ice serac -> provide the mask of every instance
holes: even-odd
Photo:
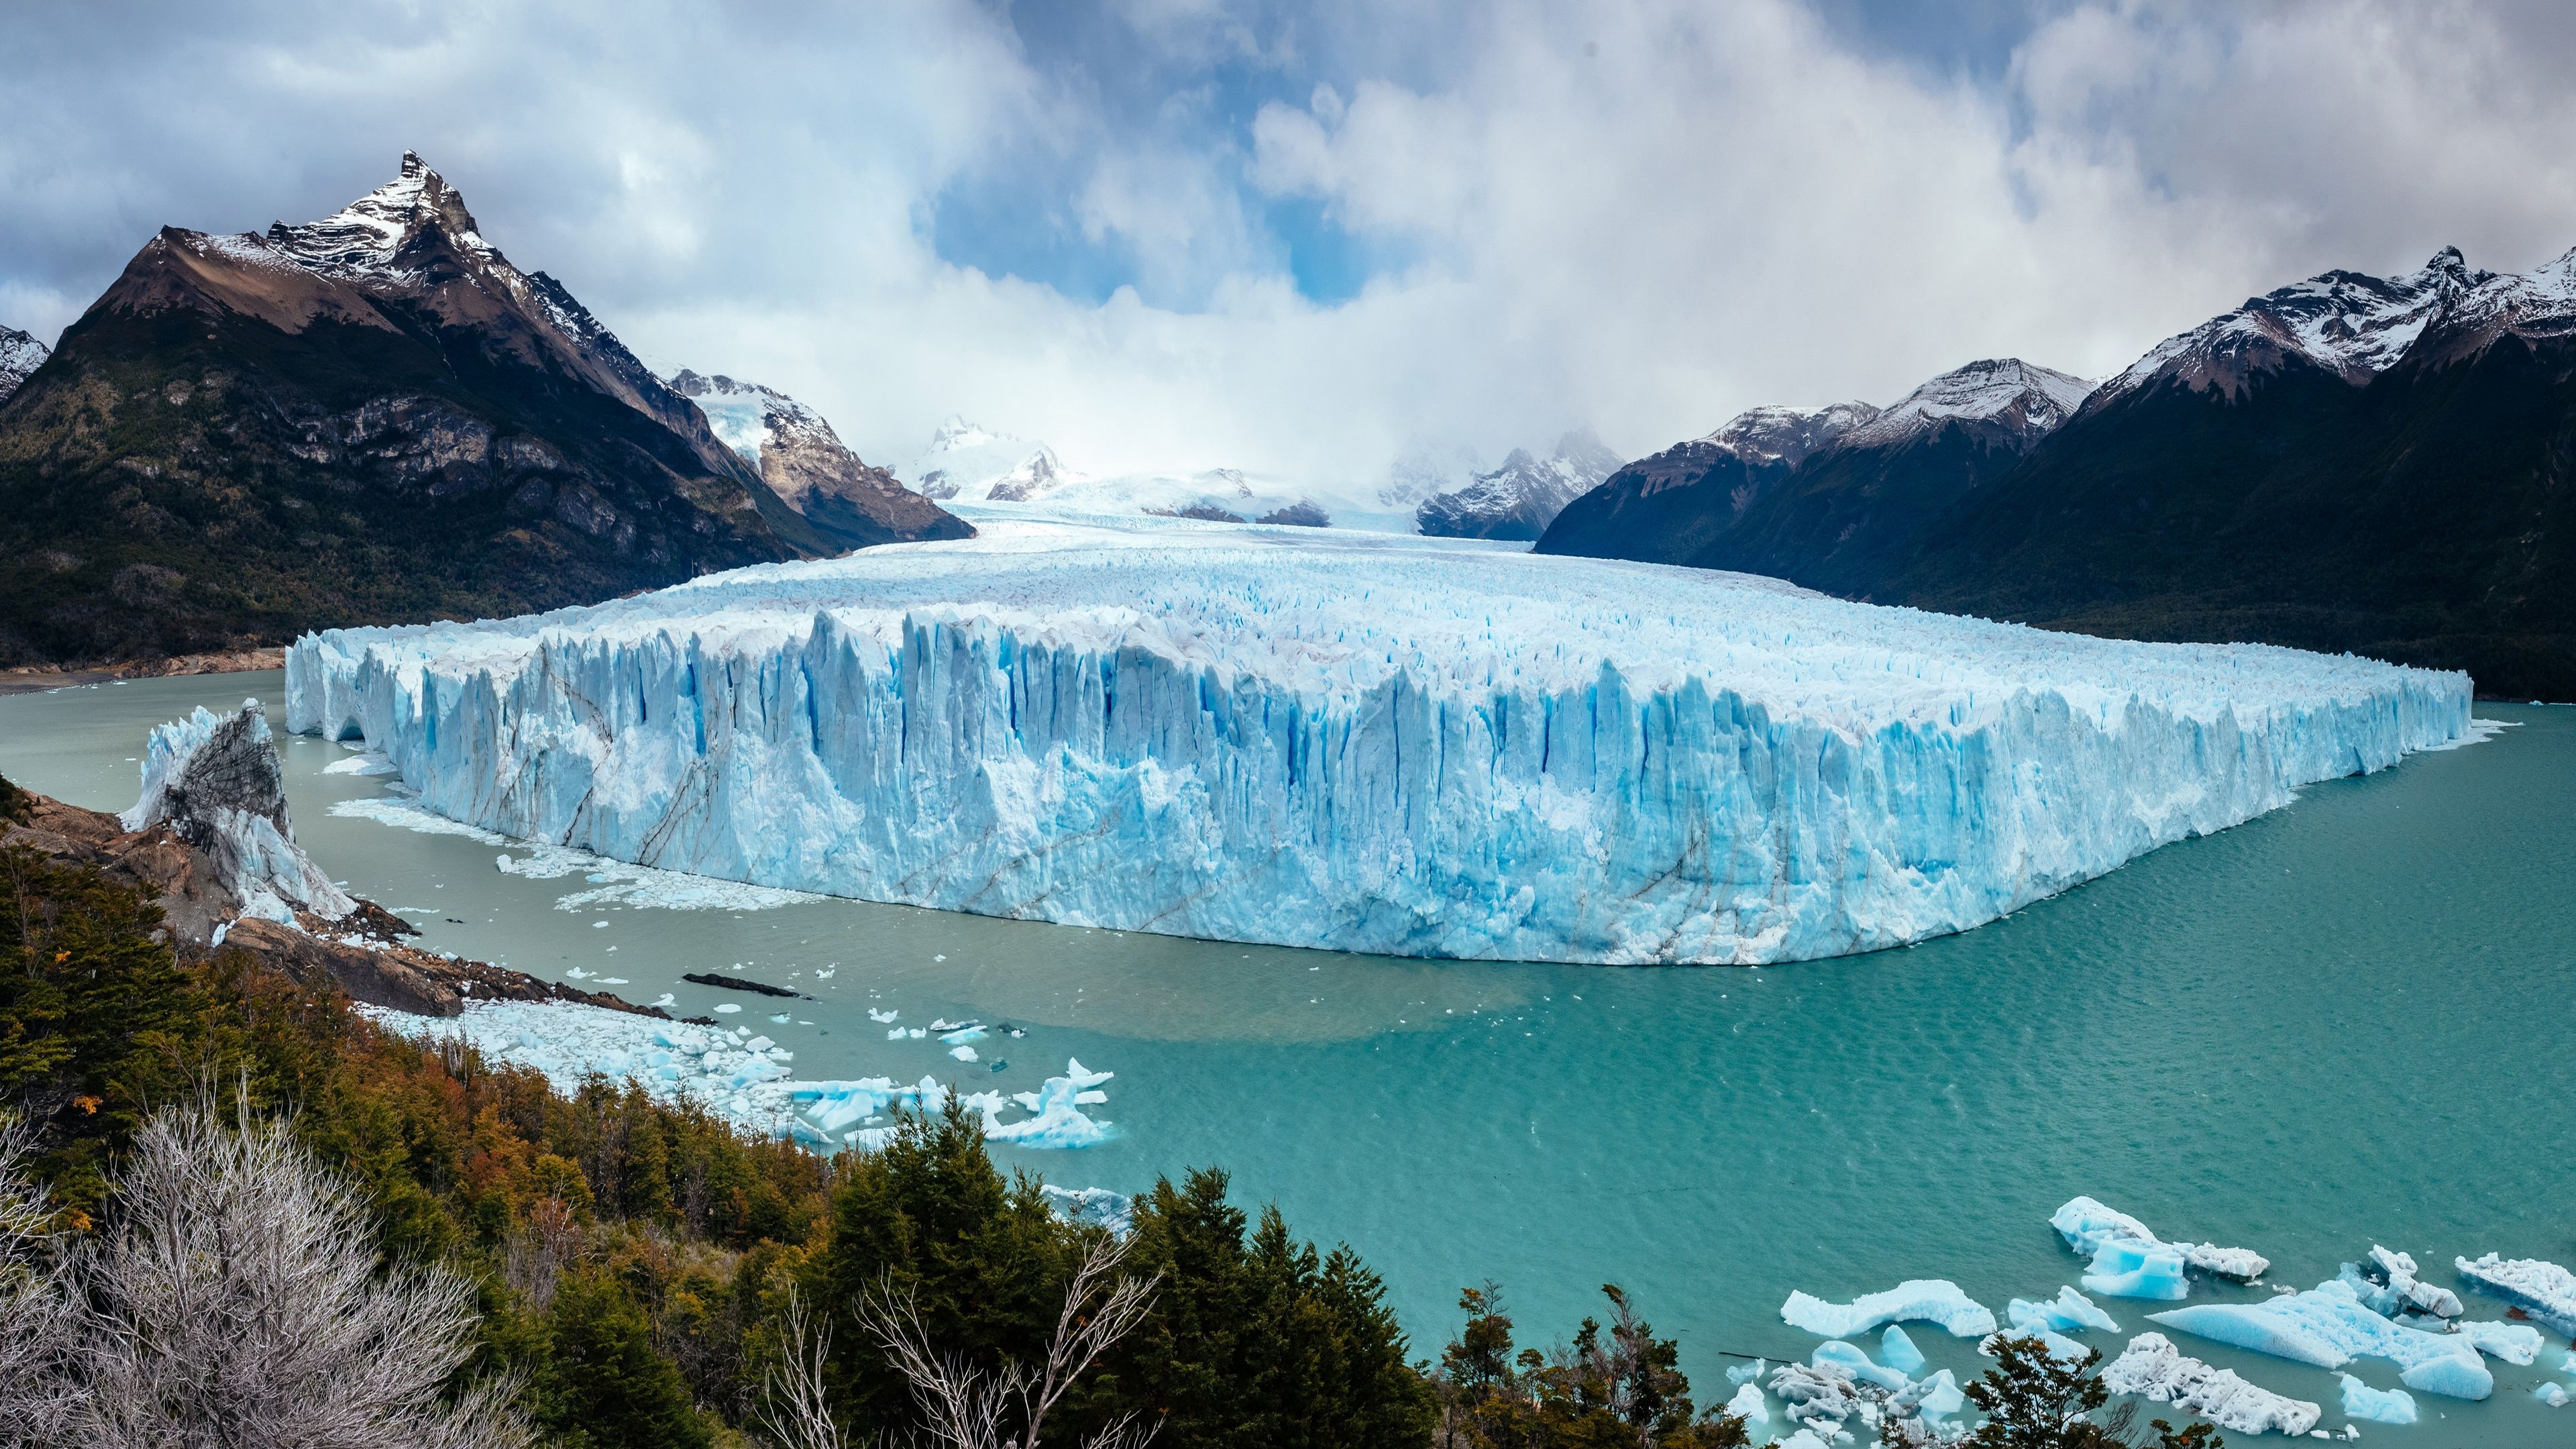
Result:
[[[2249,1435],[2276,1431],[2296,1438],[2312,1431],[2323,1410],[2314,1402],[2290,1399],[2250,1383],[2235,1373],[2184,1355],[2162,1334],[2148,1332],[2133,1338],[2124,1352],[2101,1370],[2100,1382],[2113,1393],[2137,1395],[2197,1414],[2225,1431]]]
[[[1841,602],[1756,577],[1520,553],[1472,542],[1137,520],[1084,525],[994,518],[977,540],[897,545],[837,559],[741,570],[606,604],[509,621],[336,631],[301,638],[288,655],[289,710],[296,729],[364,742],[396,766],[427,809],[483,829],[727,880],[994,915],[1199,937],[1415,956],[1629,963],[1770,963],[1886,947],[1979,925],[2181,837],[2216,831],[2288,802],[2308,782],[2382,768],[2468,728],[2468,678],[2264,647],[2143,645]]]
[[[283,791],[282,770],[261,701],[248,698],[234,715],[218,717],[200,706],[190,718],[154,728],[146,744],[140,798],[118,818],[128,832],[163,825],[205,854],[246,915],[293,926],[297,909],[336,921],[358,908],[296,845]]]

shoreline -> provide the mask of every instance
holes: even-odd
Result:
[[[283,669],[285,646],[131,660],[88,668],[29,666],[0,670],[0,697],[128,680]]]

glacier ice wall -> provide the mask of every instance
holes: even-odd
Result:
[[[2288,802],[2304,783],[2385,767],[2468,729],[2468,677],[2259,646],[2149,646],[1843,602],[1750,576],[1528,554],[1445,541],[1132,519],[1120,524],[997,524],[978,540],[883,547],[838,560],[743,569],[605,605],[491,623],[329,631],[298,640],[288,655],[289,726],[381,750],[430,809],[475,826],[649,865],[798,890],[1101,927],[1404,955],[1633,963],[1766,963],[1885,947],[1975,926],[2185,836],[2218,830]]]

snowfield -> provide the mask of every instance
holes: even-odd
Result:
[[[498,622],[332,631],[299,639],[288,655],[289,726],[381,752],[430,810],[480,828],[638,863],[781,888],[1109,928],[1402,955],[1627,963],[1771,963],[1886,947],[1979,925],[2184,836],[2218,830],[2287,803],[2303,784],[2383,767],[2469,732],[2469,678],[2269,647],[2141,645],[1836,601],[1772,580],[1421,538],[1105,516],[1063,521],[980,520],[977,540],[886,546],[830,561],[746,568],[604,605]]]

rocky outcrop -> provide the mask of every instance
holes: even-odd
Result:
[[[972,527],[900,482],[889,470],[862,462],[820,415],[777,390],[719,375],[703,375],[685,369],[669,380],[673,390],[697,403],[720,440],[732,447],[785,503],[816,526],[861,544],[972,537]]]

